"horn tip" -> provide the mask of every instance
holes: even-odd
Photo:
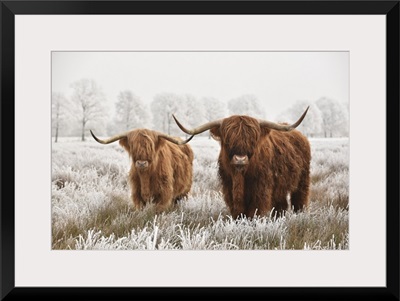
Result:
[[[192,136],[188,138],[185,142],[186,143],[187,143],[192,140],[192,138],[196,135],[192,135]]]
[[[174,115],[173,113],[172,115],[176,123],[181,130],[188,134],[192,134],[177,120],[177,119]]]
[[[99,142],[100,143],[104,143],[102,141],[97,138],[94,134],[91,129],[89,130],[91,134],[95,141]]]
[[[92,130],[91,129],[89,130],[93,138],[96,139],[96,138]]]
[[[310,107],[310,105],[308,106],[307,107],[304,113],[304,117],[306,115]]]

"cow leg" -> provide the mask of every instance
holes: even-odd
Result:
[[[226,205],[232,216],[233,216],[233,212],[232,214],[233,208],[233,201],[232,192],[231,188],[224,187],[222,188],[223,192],[223,198]],[[236,218],[236,216],[233,217]]]
[[[185,195],[180,195],[174,198],[173,204],[174,202],[175,204],[179,202],[178,201],[182,199],[187,196],[187,194]]]
[[[185,193],[180,195],[176,197],[175,196],[173,203],[176,204],[181,200],[188,197],[188,193]]]
[[[265,216],[271,209],[271,197],[270,193],[267,193],[267,195],[263,197],[258,196],[254,194],[254,191],[253,193],[250,197],[250,201],[247,202],[247,206],[246,215],[247,217],[252,218],[256,215],[257,216]],[[262,202],[258,202],[255,200],[263,200]]]
[[[288,203],[286,197],[287,196],[282,196],[278,198],[277,198],[274,204],[274,211],[272,215],[273,216],[275,216],[275,212],[277,217],[283,216],[286,210],[287,212],[288,208]]]
[[[272,190],[268,183],[267,183],[261,179],[253,178],[249,178],[246,182],[246,193],[245,191],[246,197],[246,215],[250,218],[254,217],[254,215],[263,216],[267,215],[272,208]]]
[[[232,194],[231,213],[234,218],[236,218],[246,214],[245,202],[244,197],[244,188],[245,190],[244,183],[244,176],[240,173],[238,173],[233,175],[232,182]]]
[[[190,188],[184,190],[183,192],[182,190],[182,193],[174,198],[174,202],[176,203],[180,200],[184,198],[187,198],[189,194],[191,187],[188,187]]]
[[[156,205],[156,212],[159,213],[160,213],[167,210],[168,209],[173,205],[173,189],[172,187],[168,187],[164,189],[161,194],[154,198],[154,201]]]
[[[145,202],[146,203],[141,194],[141,187],[139,178],[134,174],[130,178],[131,196],[135,209],[140,210],[145,206]]]
[[[308,205],[309,197],[310,178],[310,174],[309,170],[305,170],[302,174],[296,191],[292,192],[291,197],[291,204],[294,210],[295,211],[299,211],[303,209]]]
[[[132,192],[132,198],[135,209],[140,210],[144,207],[145,203],[145,202],[138,191],[134,190]]]

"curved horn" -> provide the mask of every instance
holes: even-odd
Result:
[[[265,127],[276,130],[281,131],[290,131],[294,129],[301,124],[301,123],[306,115],[307,111],[308,113],[309,105],[298,121],[291,125],[284,125],[268,121],[264,120],[259,120],[259,123],[261,127]]]
[[[198,127],[191,130],[186,129],[176,118],[172,113],[172,115],[175,121],[181,130],[186,133],[194,136],[221,124],[222,123],[222,119],[217,120],[206,123]]]
[[[104,140],[97,138],[93,133],[91,129],[90,132],[94,139],[99,143],[104,144],[108,144],[114,142],[123,138],[127,136],[128,132],[122,133],[109,138]]]
[[[195,136],[193,135],[185,140],[180,140],[165,134],[159,133],[158,134],[159,137],[167,140],[173,143],[178,145],[182,145],[187,143]]]

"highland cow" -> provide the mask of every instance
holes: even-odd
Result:
[[[104,144],[108,144],[119,140],[120,145],[127,151],[132,161],[131,168],[129,174],[129,182],[131,189],[131,194],[134,205],[136,209],[141,209],[148,203],[154,203],[157,212],[161,212],[166,210],[172,206],[178,200],[187,196],[191,188],[193,171],[193,153],[191,147],[186,144],[193,136],[186,140],[186,141],[147,129],[136,129],[112,137],[105,140],[100,140],[90,131],[94,139],[98,142]]]
[[[298,121],[292,125],[276,123],[264,120],[260,120],[247,116],[236,115],[207,123],[190,131],[182,126],[177,119],[173,116],[179,127],[187,134],[194,135],[210,130],[212,137],[220,142],[221,148],[218,161],[219,165],[218,171],[222,186],[224,200],[234,219],[241,216],[252,217],[256,215],[264,216],[271,213],[272,208],[281,215],[284,211],[292,208],[296,211],[303,209],[308,203],[310,180],[310,169],[311,151],[308,139],[295,129],[303,120],[308,110],[308,107]]]

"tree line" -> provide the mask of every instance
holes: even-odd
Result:
[[[165,92],[156,94],[148,106],[138,95],[129,89],[122,91],[116,96],[115,113],[111,114],[106,105],[106,98],[100,86],[93,79],[81,79],[71,84],[72,94],[70,98],[58,92],[52,92],[52,135],[56,143],[59,136],[80,136],[82,141],[85,141],[89,128],[95,130],[96,135],[112,135],[135,128],[150,128],[171,135],[182,136],[183,134],[172,119],[173,113],[181,122],[189,127],[195,127],[203,123],[236,114],[247,115],[265,120],[265,108],[255,95],[250,94],[242,95],[225,102],[213,97],[207,97],[197,98],[190,94],[179,95],[174,93]],[[278,120],[271,121],[294,122],[299,118],[307,106],[310,106],[307,116],[298,129],[310,137],[338,137],[349,136],[349,113],[348,106],[330,98],[322,97],[316,101],[299,100],[278,115]]]

